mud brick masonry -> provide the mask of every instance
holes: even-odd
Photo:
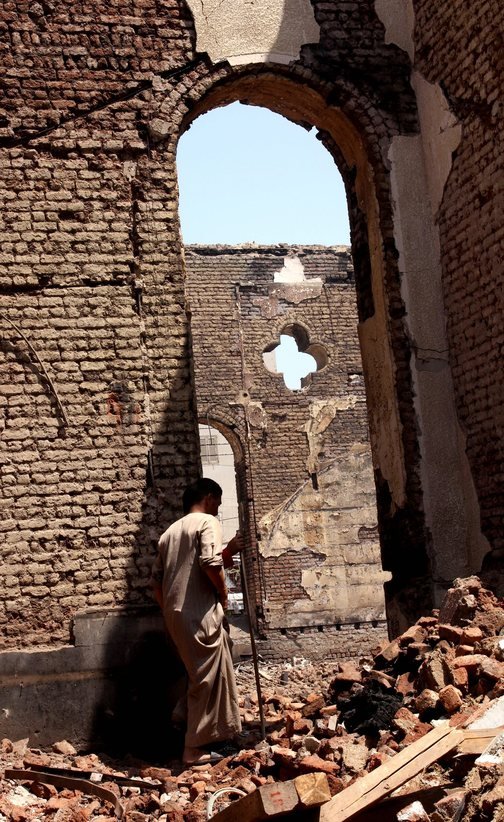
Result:
[[[476,4],[373,0],[319,2],[174,0],[39,0],[5,0],[0,9],[0,232],[2,416],[2,560],[0,586],[2,734],[44,740],[58,729],[83,742],[118,720],[120,707],[139,706],[148,642],[158,642],[148,586],[157,535],[178,514],[181,488],[199,472],[197,365],[191,349],[190,302],[179,229],[176,154],[178,138],[199,114],[237,100],[267,107],[300,124],[314,126],[343,174],[349,207],[359,340],[367,408],[382,568],[391,578],[385,585],[388,630],[394,635],[439,599],[454,577],[496,568],[503,552],[504,466],[502,350],[503,340],[502,107],[501,2],[489,0]],[[256,480],[258,522],[267,535],[259,618],[274,630],[337,624],[322,607],[312,620],[305,592],[329,564],[316,545],[309,564],[300,569],[298,544],[285,551],[284,513],[306,518],[312,503],[328,492],[325,513],[335,509],[334,482],[314,430],[310,466],[306,454],[307,432],[297,430],[289,455],[297,473],[270,500],[282,515],[276,532],[259,475]],[[316,304],[304,299],[288,311],[327,360],[298,398],[316,429],[315,398],[336,408],[345,379],[332,360],[339,331],[325,327],[339,288],[325,284]],[[260,446],[265,429],[278,466],[282,420],[263,428],[261,407],[282,397],[279,378],[263,370],[264,383],[238,381],[235,388],[250,393],[221,422],[228,425],[248,405],[251,438],[236,437],[263,472],[267,449]],[[264,341],[261,316],[270,311],[268,346],[282,330],[284,301],[272,295],[270,274],[254,278],[255,295],[239,282],[237,298],[258,359]],[[275,563],[291,569],[292,609],[286,607],[273,584]],[[328,465],[342,456],[336,435],[339,409],[324,438]],[[242,361],[236,324],[231,364]],[[355,409],[363,409],[362,386],[358,388]],[[325,515],[315,504],[320,529]]]
[[[352,261],[348,248],[222,247],[189,246],[185,251],[187,301],[190,312],[198,419],[220,429],[234,447],[242,523],[249,538],[249,588],[254,601],[260,633],[268,638],[260,644],[265,657],[290,647],[285,636],[289,628],[296,637],[295,656],[305,653],[322,659],[365,652],[383,633],[384,606],[383,585],[388,576],[381,571],[374,478],[369,443],[363,374],[357,332],[357,311]],[[301,392],[287,389],[282,374],[269,370],[264,362],[283,334],[294,336],[300,350],[313,354],[318,370],[306,378]],[[340,632],[342,626],[354,629],[353,649],[349,648],[349,631]]]

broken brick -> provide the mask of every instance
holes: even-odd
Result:
[[[467,791],[463,790],[450,791],[448,796],[444,797],[435,803],[435,813],[434,822],[452,822],[461,819],[465,806],[467,797]]]
[[[448,685],[439,692],[439,700],[448,714],[452,714],[460,708],[462,704],[462,696],[460,691],[452,685]]]
[[[404,696],[415,693],[415,682],[410,673],[406,671],[406,673],[400,675],[396,680],[395,687],[398,692]]]
[[[398,640],[394,640],[385,646],[375,658],[375,666],[379,668],[385,667],[396,660],[400,653],[400,646]]]
[[[461,644],[469,646],[473,646],[483,638],[483,634],[481,630],[478,626],[473,625],[467,626],[462,629]]]
[[[475,673],[484,661],[489,658],[480,654],[470,654],[468,655],[464,655],[454,658],[452,665],[453,669],[464,668],[470,673]]]
[[[327,774],[336,774],[340,769],[339,764],[323,759],[316,754],[302,758],[299,764],[300,770],[305,773],[320,771]]]
[[[77,752],[73,745],[65,740],[53,743],[52,750],[58,753],[68,756],[76,756]]]
[[[404,646],[409,644],[413,642],[416,643],[423,643],[427,637],[428,633],[426,629],[417,623],[405,631],[399,638],[399,645]]]
[[[440,690],[452,681],[452,674],[447,661],[444,655],[440,650],[436,648],[429,657],[422,664],[419,671],[419,678],[424,682],[426,687],[436,691]]]
[[[194,802],[197,798],[205,793],[207,785],[205,781],[201,780],[195,782],[190,786],[189,793],[190,799]]]
[[[364,770],[369,755],[369,751],[367,747],[364,743],[353,740],[341,740],[339,748],[345,769],[354,773],[358,773]]]
[[[325,704],[325,700],[323,696],[319,694],[311,694],[306,698],[306,702],[301,711],[302,717],[311,717],[321,709]]]
[[[485,656],[480,663],[479,671],[481,675],[495,681],[504,680],[504,663],[490,657]]]
[[[304,735],[310,734],[313,729],[313,721],[308,718],[302,717],[300,714],[298,717],[287,717],[286,732],[289,738],[295,734]]]
[[[438,693],[430,689],[424,689],[415,699],[414,703],[416,711],[420,714],[430,711],[436,708],[439,702],[439,697]]]
[[[453,683],[455,687],[459,689],[462,693],[466,693],[468,689],[468,685],[469,681],[468,672],[466,668],[457,668],[452,670]]]
[[[448,624],[439,624],[439,635],[441,639],[445,639],[454,644],[459,644],[461,640],[463,633],[463,628],[459,626]]]
[[[398,822],[429,822],[429,817],[425,809],[420,801],[415,801],[398,812],[396,818]]]
[[[409,743],[414,741],[422,736],[430,730],[431,726],[422,722],[406,707],[401,707],[396,713],[393,720],[393,725],[404,734],[404,742]]]

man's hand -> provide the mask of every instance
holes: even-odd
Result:
[[[243,537],[240,531],[237,531],[234,537],[227,543],[226,550],[230,556],[232,556],[243,551],[244,547],[244,542]]]

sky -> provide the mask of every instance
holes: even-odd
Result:
[[[349,244],[349,232],[346,199],[342,180],[332,157],[316,137],[316,129],[307,130],[266,109],[235,103],[212,111],[197,118],[179,141],[177,160],[180,195],[180,216],[184,242],[208,244],[275,243],[332,245]]]
[[[284,243],[298,245],[349,245],[349,229],[346,197],[341,177],[332,157],[316,137],[316,129],[307,130],[264,108],[235,104],[213,110],[196,119],[179,141],[177,160],[180,201],[179,209],[183,239],[186,244],[238,244],[245,243],[268,244]],[[276,351],[276,367],[289,390],[300,390],[302,377],[316,369],[316,362],[310,355],[299,353],[294,338],[283,335]]]
[[[276,373],[282,374],[285,385],[291,390],[300,390],[302,387],[302,379],[312,372],[316,372],[317,366],[315,359],[312,355],[299,351],[295,339],[291,336],[282,334],[280,337],[280,343],[274,350],[275,357]]]

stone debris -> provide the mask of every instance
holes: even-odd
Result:
[[[501,602],[474,577],[455,581],[438,613],[422,618],[399,638],[377,650],[373,658],[362,660],[359,667],[349,663],[326,663],[315,665],[299,658],[285,664],[261,664],[267,739],[260,740],[258,701],[254,691],[252,666],[248,662],[238,665],[236,673],[244,731],[239,746],[222,746],[223,759],[215,764],[184,767],[177,761],[153,764],[130,759],[120,762],[103,755],[79,753],[65,740],[54,743],[50,751],[29,749],[27,739],[15,742],[5,739],[0,743],[0,767],[3,772],[12,768],[62,768],[85,772],[120,799],[127,821],[136,822],[151,819],[199,822],[207,818],[207,803],[216,792],[226,787],[248,795],[267,783],[290,780],[303,774],[321,772],[326,775],[332,796],[390,760],[395,754],[442,723],[474,730],[504,726],[504,663],[503,658],[504,609]],[[397,790],[394,796],[411,796],[396,813],[397,822],[471,822],[504,819],[503,741],[488,738],[478,752],[489,749],[487,756],[476,758],[477,752],[454,751]],[[29,822],[99,822],[116,817],[112,804],[86,793],[86,781],[82,781],[82,790],[57,787],[37,779],[4,779],[0,782],[0,821]],[[431,804],[411,794],[435,788],[444,790]],[[237,798],[229,789],[215,801],[214,814]]]

